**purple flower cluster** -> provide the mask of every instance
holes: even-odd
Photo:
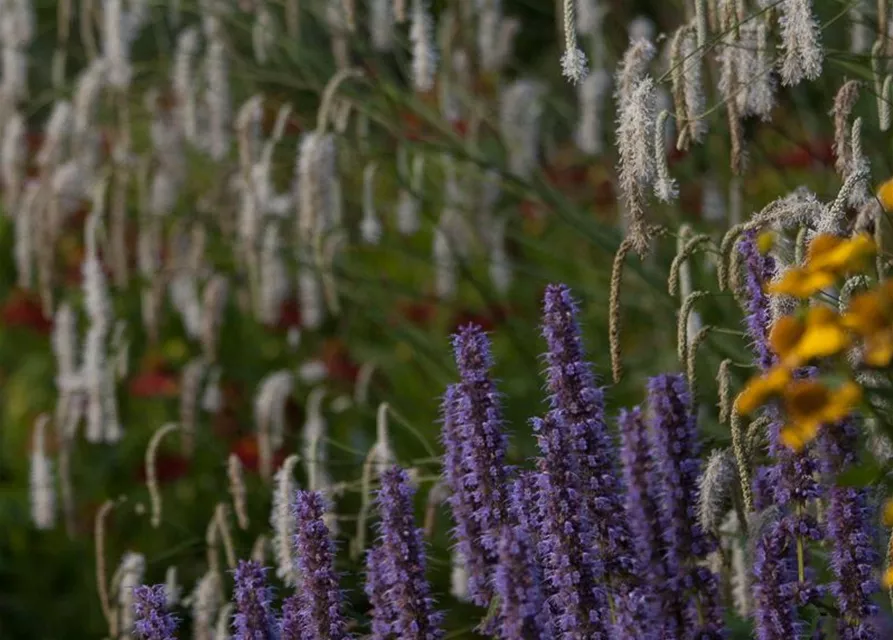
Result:
[[[378,504],[381,517],[379,542],[367,555],[367,590],[373,609],[373,638],[383,640],[394,637],[406,640],[438,640],[444,636],[440,628],[441,614],[435,611],[429,585],[425,576],[426,563],[421,531],[416,527],[413,512],[413,489],[405,472],[397,466],[382,472]]]
[[[756,640],[787,640],[800,637],[802,625],[797,618],[797,603],[792,596],[791,587],[797,580],[797,562],[794,548],[782,522],[775,522],[770,524],[757,542],[753,562]]]
[[[771,320],[770,315],[769,296],[764,289],[764,284],[770,281],[774,275],[776,267],[774,259],[770,256],[761,254],[757,246],[755,231],[746,231],[737,244],[737,249],[741,254],[745,268],[745,293],[746,325],[757,359],[757,363],[761,369],[766,370],[772,367],[776,358],[769,346],[768,338]]]
[[[156,585],[143,585],[135,587],[133,593],[134,625],[134,634],[142,640],[175,640],[175,635],[178,625],[178,619],[166,609],[165,585],[161,584]]]
[[[277,622],[272,610],[273,589],[268,586],[266,576],[267,569],[254,561],[240,561],[234,572],[234,598],[236,613],[233,620],[234,640],[274,640],[278,638]]]
[[[551,413],[559,429],[569,433],[569,446],[565,455],[576,455],[581,486],[594,528],[595,540],[602,558],[608,580],[617,583],[633,572],[634,564],[630,539],[616,465],[616,449],[605,422],[603,391],[598,387],[586,357],[577,317],[577,305],[566,285],[548,285],[544,295],[542,331],[547,343],[546,362],[546,375]]]

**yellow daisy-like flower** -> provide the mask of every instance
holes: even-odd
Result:
[[[877,192],[878,199],[886,211],[893,211],[893,177],[880,186]]]
[[[868,366],[881,367],[889,365],[893,359],[893,282],[887,281],[877,289],[853,297],[842,319],[844,326],[861,337],[864,342],[864,361]]]
[[[813,306],[808,312],[804,320],[794,316],[783,316],[774,323],[769,334],[769,345],[778,356],[783,364],[788,367],[796,367],[813,359],[835,355],[849,346],[850,338],[841,322],[841,319],[835,311],[825,306]]]
[[[846,382],[834,390],[815,380],[796,380],[787,385],[783,392],[783,405],[788,422],[782,429],[780,436],[783,443],[795,450],[800,450],[815,437],[821,425],[842,419],[851,412],[861,398],[861,388],[853,382]]]
[[[801,299],[806,299],[818,292],[833,285],[836,279],[832,273],[827,271],[814,271],[810,269],[797,267],[788,270],[780,280],[769,284],[766,290],[772,294],[778,294],[789,295]]]
[[[770,398],[780,394],[791,379],[791,371],[785,367],[777,366],[760,376],[756,376],[750,379],[735,401],[735,407],[737,412],[742,415],[749,415],[766,402]]]
[[[882,578],[882,583],[885,588],[889,589],[893,589],[893,566],[889,566],[885,571]]]
[[[863,266],[866,260],[875,253],[875,241],[867,234],[862,233],[848,239],[839,238],[828,234],[822,234],[816,237],[810,245],[806,262],[807,268],[813,271],[829,271],[833,273],[841,273],[856,270]]]
[[[882,519],[884,526],[888,527],[893,528],[893,499],[888,499],[885,503],[883,509]]]

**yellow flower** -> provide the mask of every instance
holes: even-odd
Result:
[[[820,291],[833,285],[836,277],[828,271],[813,271],[807,268],[798,268],[790,268],[780,280],[769,284],[767,288],[768,293],[789,295],[801,299],[805,299]]]
[[[862,233],[848,239],[839,238],[828,234],[822,234],[816,237],[810,245],[806,262],[807,268],[812,271],[829,271],[833,273],[841,273],[859,269],[875,250],[874,240],[868,234]]]
[[[850,339],[842,324],[839,316],[830,307],[818,305],[810,308],[804,320],[794,316],[783,316],[774,323],[769,333],[769,345],[785,366],[796,367],[812,359],[831,356],[840,352],[849,345]]]
[[[883,586],[888,589],[893,589],[893,566],[889,566],[885,571],[882,580]]]
[[[893,177],[880,186],[877,193],[877,197],[883,207],[887,211],[893,210]]]
[[[756,376],[750,379],[735,401],[735,408],[740,415],[749,415],[767,401],[772,396],[779,395],[791,379],[791,371],[785,367],[777,366],[760,376]]]
[[[836,389],[830,389],[819,381],[813,380],[796,380],[787,385],[783,392],[783,405],[788,422],[782,429],[780,436],[783,443],[795,450],[800,450],[813,439],[822,424],[838,421],[848,415],[861,398],[861,388],[853,382],[846,382]]]
[[[853,297],[842,320],[846,327],[864,339],[864,362],[870,366],[881,367],[889,365],[893,359],[893,282],[887,281],[877,289]]]
[[[771,250],[775,242],[775,234],[771,231],[764,231],[757,236],[756,242],[759,253],[765,255]]]
[[[893,499],[888,499],[885,503],[883,509],[883,514],[882,519],[884,526],[889,527],[893,527]]]

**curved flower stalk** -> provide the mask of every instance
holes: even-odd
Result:
[[[392,467],[381,474],[381,490],[378,495],[378,507],[381,515],[380,534],[377,546],[368,553],[367,561],[368,575],[367,593],[373,606],[373,638],[380,639],[395,637],[411,640],[439,640],[444,635],[439,626],[443,615],[435,610],[430,588],[425,576],[426,565],[421,530],[416,528],[412,500],[414,492],[406,472],[398,467]]]
[[[276,565],[276,575],[286,586],[293,587],[297,585],[298,579],[298,573],[292,540],[296,526],[294,514],[290,504],[297,485],[293,478],[294,470],[299,460],[298,455],[290,455],[275,474],[270,523],[273,533],[272,544],[273,554]]]
[[[273,454],[282,446],[284,440],[285,426],[285,406],[292,392],[294,384],[294,376],[292,372],[285,370],[268,374],[261,382],[254,402],[254,414],[257,431],[258,447],[258,459],[259,471],[262,478],[268,481],[272,473]]]

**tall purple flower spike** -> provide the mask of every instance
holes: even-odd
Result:
[[[487,606],[492,596],[492,590],[489,579],[492,566],[495,562],[495,556],[483,547],[481,527],[475,516],[480,507],[480,502],[474,494],[473,488],[464,481],[471,474],[467,458],[464,454],[463,438],[458,417],[458,406],[459,384],[453,384],[446,389],[441,403],[442,425],[441,436],[444,448],[443,471],[446,483],[450,490],[448,501],[455,524],[452,534],[468,573],[468,588],[473,601],[480,606]]]
[[[775,272],[775,260],[770,256],[762,255],[757,247],[755,230],[743,233],[737,244],[737,249],[741,255],[745,268],[745,303],[746,315],[745,322],[760,369],[767,370],[774,365],[776,358],[769,345],[768,338],[771,322],[769,296],[764,289],[765,284],[770,282]]]
[[[421,532],[416,526],[413,511],[413,489],[405,472],[397,466],[382,472],[378,503],[381,519],[379,527],[380,535],[377,546],[368,554],[367,565],[371,573],[367,578],[371,585],[369,591],[373,606],[373,638],[380,640],[395,637],[404,640],[439,640],[444,636],[440,626],[442,615],[434,609],[430,587],[425,576],[426,564],[424,545]]]
[[[350,638],[342,612],[342,595],[334,565],[335,545],[323,520],[326,510],[325,498],[317,491],[297,491],[294,503],[294,510],[297,528],[294,538],[298,568],[301,578],[299,588],[294,600],[290,598],[286,601],[280,626],[282,640],[343,640]]]
[[[509,523],[505,526],[499,542],[498,554],[499,560],[494,576],[495,589],[499,597],[500,613],[498,624],[498,635],[504,640],[525,640],[529,638],[549,640],[553,637],[550,619],[543,591],[541,570],[536,560],[533,532],[529,528],[529,513],[535,505],[530,502],[529,484],[532,479],[528,474],[512,481],[510,489]]]
[[[575,456],[567,456],[570,434],[564,431],[555,419],[552,411],[542,419],[533,419],[533,426],[542,455],[538,460],[537,491],[537,506],[540,529],[538,551],[543,568],[546,591],[552,612],[556,633],[560,638],[601,640],[608,638],[608,599],[603,586],[604,570],[595,545],[593,527],[588,510],[584,506]]]
[[[578,456],[579,472],[587,508],[591,511],[595,537],[605,568],[607,579],[616,586],[634,571],[634,559],[617,466],[617,452],[604,418],[604,399],[587,360],[579,326],[577,320],[578,310],[569,288],[561,283],[547,286],[544,297],[542,331],[547,343],[546,374],[551,411],[560,429],[570,433],[570,447],[565,454]]]
[[[651,417],[652,458],[657,464],[662,537],[665,548],[666,583],[663,592],[664,618],[668,624],[697,630],[698,638],[724,638],[723,624],[718,598],[717,578],[713,573],[697,564],[715,547],[715,542],[702,531],[696,516],[700,467],[696,420],[689,410],[690,398],[684,376],[676,374],[656,376],[648,381],[648,393]]]
[[[785,528],[785,522],[771,522],[766,531],[759,536],[755,549],[753,565],[753,589],[755,612],[755,631],[757,640],[790,640],[801,636],[803,624],[797,616],[797,603],[791,596],[789,589],[797,580],[797,572],[795,552]]]
[[[134,631],[135,636],[141,640],[174,640],[178,625],[178,619],[166,609],[165,585],[160,584],[150,586],[146,585],[137,586],[133,591]]]
[[[831,543],[830,564],[834,578],[830,590],[837,603],[839,614],[837,621],[838,636],[843,640],[873,640],[882,637],[875,623],[879,610],[872,597],[881,590],[875,574],[880,559],[875,547],[878,516],[869,506],[869,497],[867,489],[835,485],[836,476],[857,462],[858,430],[852,420],[844,420],[837,423],[824,425],[820,434],[821,470],[829,479],[827,522],[827,536]]]
[[[506,437],[504,433],[500,395],[489,373],[493,363],[488,338],[482,329],[474,324],[461,328],[452,338],[454,353],[460,379],[456,389],[456,415],[462,440],[462,454],[467,471],[464,482],[476,499],[475,519],[481,528],[481,542],[488,553],[494,554],[505,517],[507,476],[505,465]]]
[[[234,640],[278,640],[277,622],[272,610],[273,589],[268,586],[266,576],[267,569],[257,562],[240,560],[234,572],[234,598],[236,610],[233,620]]]

